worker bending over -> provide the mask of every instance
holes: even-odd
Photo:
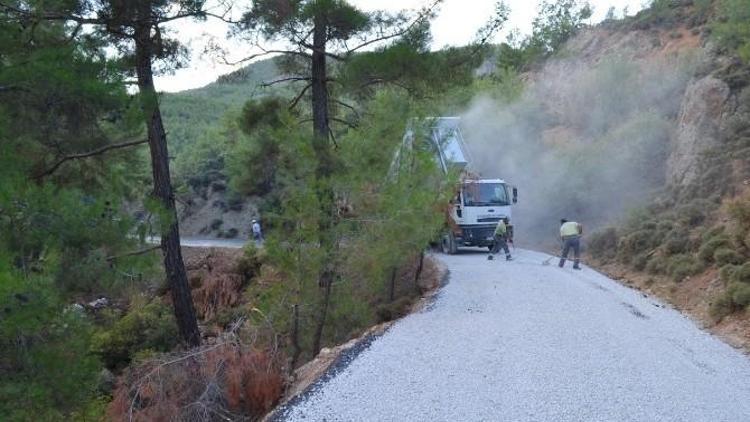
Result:
[[[494,243],[492,249],[488,258],[490,260],[494,259],[494,254],[498,253],[501,247],[503,249],[506,255],[506,260],[508,261],[512,260],[512,258],[508,246],[508,242],[510,238],[508,229],[509,219],[506,217],[499,221],[496,227],[494,234]]]
[[[582,228],[581,224],[563,219],[561,219],[560,235],[562,243],[562,253],[560,258],[559,267],[563,267],[568,256],[570,249],[573,249],[575,259],[573,268],[580,271],[580,240],[582,233]]]

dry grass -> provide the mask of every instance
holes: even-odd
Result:
[[[175,355],[166,356],[136,365],[127,370],[120,379],[107,413],[108,419],[116,421],[178,421],[255,420],[268,412],[283,394],[284,382],[279,357],[267,351],[262,351],[241,343],[231,334],[226,341]]]

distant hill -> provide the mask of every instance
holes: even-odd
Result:
[[[220,121],[222,116],[230,109],[240,107],[252,97],[266,95],[277,88],[262,88],[263,83],[276,79],[280,73],[276,64],[276,58],[272,58],[253,63],[241,69],[221,77],[215,82],[201,88],[174,93],[164,93],[161,100],[162,111],[172,154],[178,154],[183,151],[185,145],[194,142],[213,125]]]

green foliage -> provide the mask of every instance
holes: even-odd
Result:
[[[0,366],[4,375],[0,378],[0,411],[9,421],[38,420],[64,420],[69,413],[83,406],[95,397],[95,383],[99,367],[98,359],[88,353],[91,324],[84,313],[73,308],[65,308],[61,297],[56,294],[53,278],[39,273],[28,277],[10,267],[8,256],[0,251],[0,308],[4,314],[0,321]]]
[[[610,227],[603,230],[593,233],[588,242],[588,250],[594,258],[605,261],[609,261],[615,257],[618,251],[618,234],[616,228]]]
[[[169,307],[161,303],[158,299],[144,305],[134,304],[123,317],[117,312],[111,312],[108,319],[112,320],[111,325],[99,329],[93,337],[92,344],[92,351],[99,356],[108,367],[114,369],[123,369],[136,355],[146,356],[150,353],[168,352],[181,342],[172,311]]]
[[[742,263],[745,261],[745,257],[744,257],[733,249],[725,247],[720,247],[714,252],[713,259],[715,263],[719,266],[723,266],[729,264],[733,264],[737,265]]]
[[[593,11],[589,3],[576,0],[548,1],[543,0],[539,4],[539,11],[532,24],[532,36],[528,42],[529,48],[544,54],[556,52],[562,45],[566,41],[585,25],[585,21],[591,17]]]
[[[720,0],[719,13],[721,17],[712,26],[712,36],[723,46],[736,54],[746,63],[750,62],[750,1],[746,0]]]
[[[555,1],[541,0],[538,5],[538,13],[532,23],[532,34],[522,39],[517,31],[511,33],[506,42],[501,44],[497,49],[497,64],[499,68],[521,70],[543,58],[559,52],[565,43],[586,25],[586,21],[591,17],[593,10],[587,1],[571,0]]]
[[[731,241],[727,236],[723,235],[717,235],[717,236],[710,238],[703,243],[700,248],[698,254],[699,258],[705,262],[709,263],[713,261],[715,252],[720,248],[731,248]]]
[[[704,270],[704,267],[702,263],[689,254],[681,254],[670,257],[667,269],[668,274],[670,275],[675,282],[681,282],[687,277],[697,274]]]

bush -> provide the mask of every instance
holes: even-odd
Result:
[[[650,229],[641,229],[625,236],[621,237],[617,248],[618,252],[618,256],[624,263],[630,263],[635,256],[644,252],[648,252],[659,244],[658,238],[655,234],[654,230]]]
[[[211,230],[218,230],[223,224],[223,220],[221,219],[213,219],[210,225]]]
[[[701,239],[702,243],[706,243],[707,242],[713,238],[718,237],[725,234],[725,227],[723,226],[718,226],[713,228],[702,234]]]
[[[714,319],[719,320],[729,315],[734,312],[735,308],[731,296],[725,292],[719,296],[710,304],[709,313]]]
[[[664,250],[667,255],[675,255],[683,253],[688,251],[690,246],[690,240],[688,236],[682,232],[678,232],[672,231],[667,237],[663,245]]]
[[[750,284],[742,283],[731,283],[727,292],[731,297],[733,304],[738,307],[745,307],[750,304]]]
[[[727,284],[733,280],[734,275],[735,271],[739,268],[739,266],[730,264],[722,267],[719,272],[721,280],[726,284]]]
[[[234,342],[189,351],[179,356],[167,356],[149,361],[128,370],[122,378],[108,410],[108,420],[189,420],[193,421],[210,420],[257,420],[273,407],[283,393],[284,379],[281,372],[280,357]]]
[[[377,308],[376,312],[379,322],[386,322],[400,318],[408,314],[412,304],[413,300],[411,297],[405,296],[399,298],[392,303],[382,304]]]
[[[139,352],[149,354],[155,352],[165,352],[173,349],[179,342],[180,338],[174,317],[169,307],[157,301],[141,306],[134,306],[126,315],[115,322],[107,329],[102,329],[94,335],[92,342],[92,351],[99,355],[108,368],[118,370],[127,366]],[[109,315],[114,319],[118,315]]]
[[[712,262],[714,258],[714,254],[717,249],[725,247],[730,247],[731,243],[729,239],[726,235],[718,235],[707,240],[700,248],[698,254],[699,258],[704,262],[708,263]]]
[[[645,268],[646,272],[653,274],[663,274],[667,272],[669,264],[669,262],[667,258],[660,255],[655,255],[649,258]]]
[[[690,255],[684,254],[673,256],[669,261],[667,271],[675,282],[681,282],[687,277],[700,273],[703,269],[703,265]]]
[[[722,266],[729,264],[733,264],[737,265],[742,264],[745,258],[734,250],[726,247],[721,247],[714,252],[713,259],[717,265]]]
[[[267,260],[267,254],[265,250],[257,247],[254,242],[249,242],[244,246],[243,254],[238,263],[237,272],[243,275],[247,281],[260,274],[261,267]]]
[[[647,266],[649,259],[648,255],[645,253],[641,253],[643,254],[636,255],[632,260],[632,265],[635,270],[639,271],[643,271]]]
[[[743,265],[739,267],[733,272],[732,277],[733,281],[735,281],[739,283],[750,284],[750,262],[748,262]]]
[[[616,256],[618,244],[618,236],[615,228],[608,228],[593,234],[592,235],[588,243],[588,248],[592,256],[597,259],[606,260],[611,260]]]

